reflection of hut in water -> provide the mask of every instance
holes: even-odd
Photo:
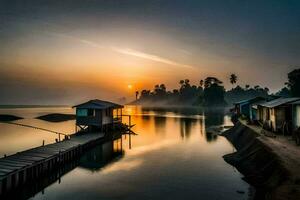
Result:
[[[68,173],[77,167],[79,167],[90,170],[94,171],[98,170],[102,168],[106,165],[113,161],[116,161],[117,158],[122,158],[123,153],[122,146],[122,139],[120,138],[113,141],[107,141],[106,143],[100,144],[94,148],[90,149],[90,150],[80,157],[80,161],[76,159],[70,162],[67,162],[50,172],[45,174],[41,177],[35,178],[26,184],[21,187],[16,187],[13,192],[9,193],[5,196],[0,196],[0,199],[16,199],[28,199],[34,196],[38,193],[42,191],[47,187],[52,184],[58,181],[59,184],[64,175]]]
[[[156,131],[160,132],[164,132],[164,131],[166,124],[167,117],[163,116],[154,116],[154,122]]]
[[[122,156],[123,155],[122,144],[122,139],[118,139],[113,141],[109,141],[95,147],[89,151],[84,154],[80,159],[79,164],[80,167],[94,171],[96,171],[100,169],[110,162],[114,159]]]

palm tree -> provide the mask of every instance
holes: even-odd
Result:
[[[135,92],[136,100],[138,99],[139,91],[137,91]]]
[[[201,79],[199,83],[201,88],[203,88],[204,84],[204,81],[202,80]]]
[[[237,81],[237,75],[233,73],[233,74],[230,75],[230,82],[232,85],[236,83]]]
[[[185,82],[183,81],[185,80],[180,80],[179,83],[181,86],[182,88]]]
[[[264,89],[266,93],[270,93],[268,92],[270,91],[268,87],[265,87]]]

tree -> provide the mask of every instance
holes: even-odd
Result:
[[[184,80],[185,87],[189,87],[190,86],[190,82],[189,84],[190,80],[189,79],[185,79],[185,82]]]
[[[139,91],[137,91],[135,92],[136,100],[138,99]]]
[[[204,88],[208,88],[212,85],[214,84],[219,85],[223,84],[224,83],[215,77],[207,77],[204,81]]]
[[[281,97],[290,97],[290,90],[286,87],[283,88],[276,93],[274,94]]]
[[[289,90],[290,90],[291,96],[296,97],[300,97],[300,69],[296,69],[288,73],[288,82],[286,84]]]
[[[270,88],[266,87],[265,86],[264,91],[268,94],[270,90],[268,89]]]
[[[181,85],[181,89],[182,88],[185,82],[184,80],[180,80],[179,83]]]
[[[255,90],[259,90],[260,88],[260,86],[259,85],[255,85],[254,88]]]
[[[203,98],[206,105],[224,105],[225,103],[224,97],[225,93],[225,89],[223,85],[222,86],[223,82],[214,77],[207,77],[204,82],[204,88],[205,86]]]
[[[250,85],[248,84],[245,85],[246,90],[248,90],[250,87]]]
[[[237,75],[233,73],[233,74],[230,75],[230,82],[233,86],[237,81]]]
[[[204,81],[202,80],[200,80],[199,84],[202,89],[204,85]]]
[[[165,84],[160,84],[160,86],[159,86],[161,91],[166,92],[166,88]]]
[[[141,92],[140,99],[145,99],[149,98],[151,92],[149,91],[151,90],[142,90]]]

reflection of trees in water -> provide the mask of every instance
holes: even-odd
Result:
[[[165,132],[166,123],[167,119],[167,117],[165,117],[166,113],[166,110],[164,109],[158,109],[154,110],[149,108],[143,108],[142,106],[142,113],[147,115],[142,115],[142,120],[146,120],[148,123],[152,117],[154,121],[154,125],[156,133],[160,132],[163,133]],[[154,116],[150,116],[146,114],[152,114],[153,112]]]
[[[223,109],[217,109],[213,110],[213,109],[211,110],[206,110],[205,113],[205,126],[206,128],[212,126],[219,126],[224,124],[224,120],[225,110]]]
[[[160,132],[164,133],[165,132],[166,122],[167,118],[165,117],[155,116],[154,119],[154,123],[156,132]]]
[[[224,124],[225,109],[214,109],[208,110],[209,109],[205,110],[205,127],[206,129],[213,126],[220,126]],[[217,134],[213,132],[209,132],[205,131],[205,137],[207,142],[212,142],[217,140],[218,136]]]
[[[219,136],[213,133],[207,132],[205,134],[206,141],[209,142],[213,142],[217,140],[218,137]]]
[[[182,139],[187,138],[189,138],[191,134],[192,130],[193,126],[194,127],[198,120],[197,119],[187,118],[180,118],[180,134]]]
[[[171,112],[180,115],[188,115],[186,116],[193,115],[202,115],[203,113],[203,108],[199,107],[142,107],[142,111],[147,112],[154,111],[156,115],[157,114],[166,114],[167,112]]]
[[[151,117],[147,115],[143,115],[141,116],[143,121],[148,122],[150,121]]]

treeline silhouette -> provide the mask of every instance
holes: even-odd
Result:
[[[227,91],[225,89],[222,81],[215,77],[208,77],[205,79],[199,81],[198,85],[192,85],[188,79],[182,80],[179,81],[179,88],[168,91],[164,83],[155,85],[153,90],[149,90],[135,91],[136,99],[132,104],[138,104],[154,106],[163,105],[170,105],[197,106],[201,105],[206,106],[221,106],[230,105],[234,102],[259,96],[264,97],[268,97],[270,92],[269,88],[256,85],[252,87],[248,84],[243,87],[238,85]],[[276,93],[270,95],[276,96],[289,97],[296,96],[300,97],[300,69],[296,69],[288,73],[288,80],[284,87]],[[237,83],[238,79],[236,74],[230,74],[229,81],[233,86]]]
[[[188,79],[182,80],[179,81],[179,88],[171,91],[167,91],[165,84],[161,84],[155,85],[154,90],[143,90],[140,92],[136,91],[136,99],[135,104],[147,104],[152,105],[154,104],[165,105],[217,105],[222,106],[226,104],[224,99],[225,91],[222,81],[214,77],[208,77],[204,80],[200,80],[198,85],[192,85]]]

